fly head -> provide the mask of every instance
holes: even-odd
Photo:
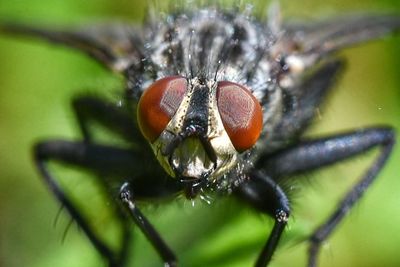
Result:
[[[168,174],[191,189],[213,183],[232,169],[238,162],[239,154],[251,148],[256,142],[262,130],[262,110],[258,101],[246,87],[232,82],[217,82],[213,80],[203,80],[196,77],[189,79],[179,76],[170,76],[158,80],[145,90],[139,102],[138,109],[138,121],[143,134],[149,142],[158,160]],[[189,193],[190,197],[196,193]]]

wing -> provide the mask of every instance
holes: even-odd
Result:
[[[141,50],[142,44],[140,36],[140,31],[132,25],[120,24],[108,24],[91,26],[76,30],[51,29],[12,23],[0,22],[0,32],[16,35],[29,36],[37,37],[78,50],[88,55],[98,61],[105,66],[110,69],[117,72],[124,72],[130,65],[139,63],[143,55]]]
[[[290,36],[294,36],[297,41],[301,46],[303,53],[317,53],[321,54],[332,53],[345,47],[380,38],[396,31],[400,31],[400,16],[392,15],[353,15],[355,14],[346,16],[311,25],[295,26],[297,25],[287,25],[287,31]]]
[[[283,114],[280,122],[274,131],[269,137],[269,142],[278,146],[302,133],[314,116],[316,108],[320,106],[328,94],[344,65],[344,60],[335,58],[335,53],[347,47],[383,37],[396,32],[400,31],[400,15],[350,15],[315,23],[305,24],[288,23],[280,25],[275,21],[269,22],[278,38],[278,40],[271,49],[271,55],[280,63],[277,80],[283,92]]]
[[[303,64],[302,68],[306,68],[315,64],[320,60],[342,49],[369,41],[381,38],[393,33],[400,31],[400,15],[390,14],[373,15],[371,14],[352,14],[320,22],[307,24],[292,23],[288,23],[281,26],[282,37],[277,44],[277,50],[288,57],[289,61]]]

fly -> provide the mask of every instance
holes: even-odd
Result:
[[[174,253],[139,209],[136,202],[142,199],[157,199],[179,195],[192,199],[199,197],[206,200],[209,193],[233,195],[274,219],[274,226],[255,263],[257,267],[268,266],[292,212],[283,178],[320,168],[356,156],[376,147],[380,148],[379,155],[350,191],[346,193],[333,214],[309,238],[310,244],[308,266],[316,266],[319,248],[376,178],[390,156],[395,140],[392,127],[367,127],[317,139],[303,140],[302,135],[333,85],[345,61],[336,55],[338,51],[350,46],[383,37],[400,29],[400,15],[368,15],[346,16],[312,24],[293,24],[281,22],[278,8],[273,4],[267,21],[263,21],[246,10],[232,10],[209,6],[175,10],[162,18],[149,17],[142,27],[104,25],[72,30],[43,29],[25,25],[6,23],[0,24],[0,31],[4,33],[30,35],[68,46],[88,55],[110,70],[124,75],[126,83],[122,109],[94,96],[81,96],[72,101],[83,136],[83,141],[49,140],[37,143],[34,148],[35,163],[46,184],[88,237],[95,248],[108,262],[109,266],[126,266],[128,239],[117,251],[104,243],[84,219],[80,211],[65,193],[48,167],[50,160],[82,167],[99,175],[99,183],[106,187],[108,182],[101,177],[120,175],[118,215],[123,221],[129,217],[144,234],[157,252],[166,266],[176,266],[178,261]],[[133,144],[130,148],[119,148],[96,143],[88,126],[89,121],[96,121]],[[131,229],[125,223],[123,231],[128,237]]]

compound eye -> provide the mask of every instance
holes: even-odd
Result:
[[[255,144],[259,137],[262,129],[263,118],[262,117],[262,109],[258,101],[249,90],[245,87],[235,83],[224,81],[218,83],[217,92],[217,105],[224,127],[236,150],[240,152],[244,151],[250,148]]]
[[[151,142],[155,141],[164,130],[169,122],[176,112],[184,97],[186,91],[187,85],[186,79],[180,76],[170,76],[158,80],[145,90],[140,99],[138,105],[138,121],[140,129],[145,138]]]

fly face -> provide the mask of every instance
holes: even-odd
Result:
[[[262,126],[262,110],[260,104],[247,88],[238,84],[230,82],[203,81],[198,78],[187,79],[179,76],[169,76],[161,79],[152,84],[141,97],[138,108],[138,120],[142,133],[150,143],[157,158],[167,173],[185,183],[189,182],[194,185],[206,182],[214,182],[228,172],[237,164],[240,153],[252,147],[256,142],[261,132]]]

